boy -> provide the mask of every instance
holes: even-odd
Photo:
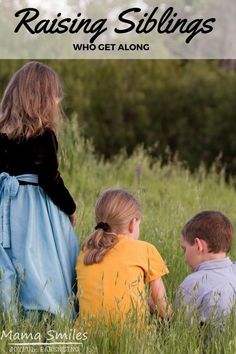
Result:
[[[195,309],[197,309],[202,324],[208,319],[224,319],[227,314],[229,314],[236,299],[236,264],[231,262],[227,255],[231,247],[233,236],[233,228],[228,218],[218,211],[203,211],[195,216],[187,222],[182,231],[181,243],[185,254],[186,263],[190,266],[193,271],[179,286],[179,296],[177,300],[182,300],[189,315]]]

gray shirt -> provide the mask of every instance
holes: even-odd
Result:
[[[195,271],[191,274],[180,284],[177,299],[177,305],[180,305],[180,300],[188,310],[186,311],[190,313],[195,309],[197,309],[200,316],[201,321],[205,322],[211,315],[214,318],[223,318],[229,314],[236,299],[236,263],[233,263],[227,256],[226,258],[207,261],[200,264]]]

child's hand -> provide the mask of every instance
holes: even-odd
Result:
[[[157,306],[154,302],[151,296],[148,300],[148,303],[151,316],[152,315],[156,313],[157,313]]]
[[[75,226],[77,222],[77,217],[76,213],[73,213],[73,214],[69,216],[72,226],[75,227]]]

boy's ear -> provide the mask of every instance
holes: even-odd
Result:
[[[199,238],[195,238],[195,242],[194,240],[196,246],[197,246],[198,251],[201,253],[205,250],[207,249],[207,245],[205,241]]]

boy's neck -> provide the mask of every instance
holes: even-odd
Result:
[[[194,272],[200,265],[201,264],[208,261],[215,260],[219,260],[224,258],[228,256],[227,255],[225,252],[221,252],[219,253],[207,253],[203,255],[202,255],[201,259],[197,265],[193,268],[192,269]]]
[[[209,253],[211,252],[204,254],[202,258],[201,263],[206,261],[215,260],[222,259],[226,257],[228,255],[224,252],[214,253]]]

